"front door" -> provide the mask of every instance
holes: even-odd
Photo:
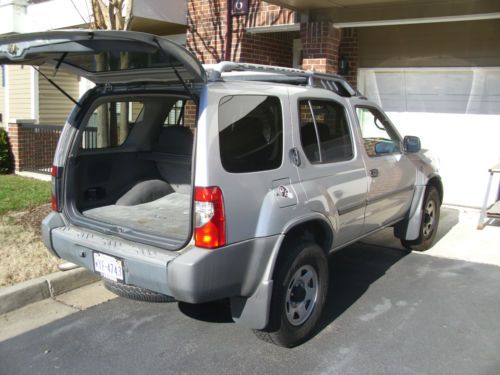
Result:
[[[369,232],[404,217],[410,205],[414,189],[416,174],[415,167],[401,150],[401,138],[383,112],[373,106],[356,106],[356,112],[362,142],[364,146],[362,151],[369,177],[369,186],[365,219],[365,232]]]

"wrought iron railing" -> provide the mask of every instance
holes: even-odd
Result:
[[[23,140],[20,146],[26,149],[21,151],[22,159],[22,170],[27,171],[46,174],[50,174],[54,155],[58,140],[64,126],[55,125],[35,124],[27,124],[23,123],[21,126],[22,135],[20,134]],[[97,128],[87,128],[83,133],[82,145],[86,148],[95,148],[97,145]]]

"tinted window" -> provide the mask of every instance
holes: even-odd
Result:
[[[348,160],[353,157],[352,139],[350,135],[348,122],[343,105],[331,101],[311,100],[304,100],[299,102],[300,130],[301,143],[304,151],[309,161],[313,163],[325,163]]]
[[[227,96],[221,99],[219,106],[219,131],[220,153],[223,167],[230,172],[238,173],[260,171],[278,168],[282,163],[282,112],[279,99],[275,97],[248,95],[239,95],[237,96]]]

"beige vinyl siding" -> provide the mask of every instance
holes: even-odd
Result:
[[[8,70],[8,90],[10,111],[8,120],[11,121],[21,119],[32,119],[32,68],[28,66],[23,66],[13,65],[11,66],[7,66]]]
[[[75,104],[54,87],[40,74],[38,76],[39,98],[38,106],[39,110],[39,124],[63,125],[65,122],[69,113]],[[77,101],[79,97],[79,81],[78,76],[64,72],[59,70],[53,78],[54,67],[44,67],[42,66],[40,70],[62,88]]]
[[[143,103],[139,102],[132,102],[132,110],[131,119],[133,122],[135,121],[142,110],[143,108]]]
[[[481,21],[456,22],[400,26],[368,27],[358,29],[359,47],[359,67],[477,67],[500,66],[500,20],[485,20]]]

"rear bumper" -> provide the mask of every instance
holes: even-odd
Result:
[[[181,302],[198,303],[230,297],[247,297],[252,295],[261,281],[268,262],[279,235],[251,240],[229,245],[220,249],[212,250],[197,248],[191,245],[179,252],[168,251],[151,246],[136,243],[74,226],[65,226],[59,213],[51,213],[42,223],[42,233],[45,244],[52,253],[64,259],[94,271],[93,252],[98,251],[124,260],[125,283],[134,285],[172,296]]]

